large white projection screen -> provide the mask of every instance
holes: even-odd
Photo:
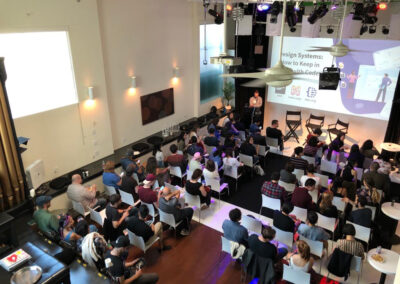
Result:
[[[397,81],[400,64],[400,41],[377,40],[346,39],[342,41],[351,49],[362,50],[358,52],[350,52],[345,57],[334,58],[327,52],[307,52],[313,46],[329,47],[336,43],[336,39],[326,38],[309,38],[285,37],[282,58],[285,65],[300,73],[306,73],[303,77],[310,80],[293,80],[292,84],[284,88],[268,88],[268,101],[270,102],[352,115],[384,120],[388,120]],[[319,90],[318,78],[324,67],[329,67],[333,64],[341,69],[341,79],[337,90]],[[274,36],[271,57],[271,67],[277,63],[279,51],[279,38]]]

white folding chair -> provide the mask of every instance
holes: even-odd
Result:
[[[223,166],[224,170],[224,175],[229,177],[235,180],[236,183],[235,188],[237,190],[238,179],[241,177],[241,174],[238,174],[238,167],[234,166],[230,166],[230,168],[226,167],[225,163]]]
[[[183,151],[179,150],[178,149],[177,154],[183,155]]]
[[[283,274],[283,280],[288,281],[292,283],[301,284],[310,284],[311,278],[311,274],[300,270],[297,270],[285,264],[284,263]]]
[[[278,181],[278,185],[282,186],[283,187],[284,187],[287,192],[293,192],[295,188],[296,185],[293,183],[287,183],[280,180]]]
[[[199,137],[204,137],[208,135],[207,125],[198,129],[197,134]]]
[[[280,199],[277,199],[269,197],[263,194],[261,194],[262,198],[262,203],[259,214],[261,217],[261,212],[263,207],[268,208],[272,210],[280,210],[281,206],[281,202]]]
[[[313,164],[315,167],[315,157],[305,156],[305,155],[301,157],[303,159],[307,161],[309,165],[310,164]]]
[[[339,211],[344,212],[346,205],[346,204],[343,200],[342,202],[342,198],[335,196],[334,195],[332,202],[333,205],[336,206]]]
[[[327,175],[320,174],[318,173],[313,174],[320,179],[320,183],[321,187],[326,188],[328,188],[329,178]]]
[[[294,174],[295,174],[298,181],[300,181],[301,178],[304,174],[304,170],[300,169],[295,169],[293,173]]]
[[[272,152],[278,154],[282,154],[282,151],[280,151],[280,147],[277,138],[266,137],[266,143],[270,148],[270,152]]]
[[[262,223],[260,220],[250,217],[246,215],[242,215],[241,224],[243,226],[250,231],[260,235],[262,231]]]
[[[312,201],[315,203],[317,203],[318,199],[318,189],[315,188],[314,190],[310,191],[307,192],[311,195],[312,198]]]
[[[128,236],[131,244],[142,250],[144,253],[155,243],[159,240],[159,237],[151,238],[151,242],[147,244],[144,241],[143,237],[138,236],[132,232],[128,229]]]
[[[372,220],[375,220],[376,212],[376,207],[374,206],[365,205],[365,208],[369,208],[372,212]],[[354,209],[355,209],[354,205],[353,208]]]
[[[106,219],[105,209],[99,212],[91,208],[89,208],[90,216],[91,220],[95,222],[103,227],[104,221],[105,217]]]
[[[193,207],[193,206],[197,207],[197,208],[199,212],[199,223],[201,223],[201,204],[200,197],[191,194],[186,191],[185,192],[185,196],[184,194],[185,199],[185,203]]]
[[[174,228],[175,236],[176,239],[176,229],[182,222],[182,220],[178,222],[175,221],[175,218],[173,214],[166,213],[159,209],[160,221],[161,222],[166,224]]]
[[[276,234],[275,239],[291,248],[293,247],[293,232],[289,232],[281,230],[273,226],[273,227],[276,232]]]
[[[158,216],[158,214],[153,204],[146,203],[142,201],[141,200],[141,204],[145,205],[148,209],[149,211],[149,215],[153,217],[153,219]]]
[[[260,156],[266,157],[265,156],[267,155],[268,151],[267,149],[266,151],[266,146],[262,145],[255,145],[258,150],[258,153],[256,153]]]
[[[110,196],[117,193],[116,189],[112,186],[104,185],[104,187],[106,195]]]
[[[231,255],[231,241],[226,238],[223,236],[221,236],[221,251],[224,252],[229,253],[227,254]]]
[[[304,241],[309,245],[310,249],[310,253],[314,255],[319,257],[321,259],[320,264],[320,271],[321,273],[322,265],[323,247],[323,243],[324,242],[311,240],[301,235],[299,235],[299,239]]]
[[[239,133],[239,137],[241,141],[245,141],[246,139],[246,132],[245,131],[241,131],[240,129]]]
[[[363,173],[363,168],[353,168],[356,170],[357,176],[357,180],[361,181]]]
[[[211,146],[205,145],[206,151],[208,154],[211,154],[213,150],[215,147],[216,146]]]
[[[137,174],[135,173],[133,173],[132,177],[134,178],[137,183],[138,185],[139,183],[139,179]]]
[[[366,227],[353,223],[349,221],[346,221],[346,224],[352,224],[355,228],[356,234],[354,237],[359,240],[364,241],[367,245],[367,252],[371,235],[371,228]]]
[[[294,215],[295,215],[297,219],[301,220],[302,222],[306,222],[307,216],[307,209],[302,208],[294,206],[294,208],[292,212],[290,213]]]
[[[254,165],[255,165],[253,161],[253,157],[251,156],[240,153],[239,154],[239,158],[240,162],[241,162],[246,166],[250,168],[251,172],[251,177],[253,177],[253,169]]]
[[[192,177],[193,173],[194,172],[189,170],[189,169],[187,169],[186,174],[186,180],[189,181]]]
[[[132,194],[129,193],[122,190],[118,191],[120,192],[121,200],[122,202],[129,205],[134,206],[134,199],[132,195]]]
[[[351,260],[350,267],[350,271],[354,271],[357,272],[357,284],[359,283],[359,280],[362,269],[362,258],[358,256],[353,256]],[[329,278],[329,276],[330,272],[328,270],[327,278]]]
[[[221,193],[226,187],[228,191],[228,195],[230,194],[229,191],[229,187],[227,183],[223,183],[222,186],[219,179],[209,178],[205,177],[205,184],[209,186],[210,186],[211,190],[212,190],[218,193],[219,195],[219,200],[221,200]]]
[[[74,212],[75,211],[85,217],[90,214],[90,211],[85,211],[84,207],[83,206],[80,202],[77,202],[73,200],[71,200],[72,202]]]
[[[220,145],[224,145],[225,140],[226,138],[222,136],[218,139],[220,140]]]
[[[337,173],[337,164],[335,162],[331,162],[327,160],[323,159],[321,161],[320,171],[322,172],[326,172],[330,173],[334,175]]]
[[[181,180],[181,185],[183,185],[183,179],[186,174],[187,173],[182,174],[182,171],[180,167],[178,166],[170,166],[169,170],[170,174],[171,175],[177,177]]]
[[[323,215],[317,212],[318,218],[317,224],[316,225],[329,231],[332,232],[332,237],[335,230],[336,222],[336,218],[330,218]]]
[[[164,185],[165,183],[165,187],[169,188],[173,192],[180,189],[179,188],[178,186],[175,186],[169,183],[165,182]]]

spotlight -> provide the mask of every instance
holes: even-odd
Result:
[[[214,20],[215,24],[222,24],[223,22],[223,16],[219,13],[216,11],[216,7],[213,8],[215,9],[210,9],[209,8],[208,13],[211,15],[215,18]]]
[[[373,25],[369,27],[369,32],[370,34],[374,34],[376,31],[376,27],[377,26]]]
[[[298,1],[297,3],[296,1],[295,8],[294,6],[295,11],[299,11],[300,9],[300,1]]]
[[[363,25],[360,30],[360,35],[363,35],[366,31],[367,33],[368,27],[365,25]]]
[[[232,11],[233,8],[231,4],[227,4],[226,7],[227,12],[228,11]]]
[[[257,7],[258,11],[263,12],[268,11],[270,9],[270,5],[265,3],[263,4],[259,4]]]
[[[379,10],[386,10],[388,6],[387,3],[383,2],[379,3],[378,6]]]
[[[271,8],[271,14],[270,23],[277,23],[277,17],[281,11],[281,5],[279,1],[274,1]]]
[[[308,21],[310,24],[314,24],[318,19],[320,19],[325,16],[328,11],[326,4],[322,4],[316,9],[312,12],[308,18]]]
[[[389,33],[389,28],[385,26],[383,26],[382,29],[382,33],[386,35]]]
[[[299,11],[298,9],[297,11],[295,7],[296,12],[297,20],[298,23],[301,23],[302,22],[302,18],[304,14],[305,10],[305,7],[301,4],[299,8]]]
[[[363,20],[364,8],[364,7],[362,3],[358,3],[354,5],[353,20],[357,20],[359,21]]]
[[[378,9],[376,4],[374,3],[372,4],[368,4],[364,9],[364,23],[367,24],[374,24],[377,22],[377,18],[376,16]]]
[[[319,89],[334,90],[336,90],[339,82],[341,80],[340,77],[340,72],[339,68],[333,66],[331,67],[326,67],[324,68],[322,73],[319,74]]]
[[[293,4],[287,4],[286,20],[290,28],[291,33],[296,31],[296,27],[295,26],[297,22],[297,18],[295,8]]]
[[[334,31],[332,27],[333,26],[328,26],[327,28],[327,32],[328,34],[332,34]]]

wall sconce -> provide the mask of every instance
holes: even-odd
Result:
[[[172,81],[174,85],[175,84],[178,83],[180,75],[179,68],[180,67],[174,67],[173,70],[173,77]]]
[[[95,104],[94,95],[93,87],[91,86],[89,86],[87,90],[88,94],[88,98],[85,102],[85,107],[88,108],[93,108]]]
[[[137,83],[136,82],[136,78],[137,77],[133,76],[129,78],[131,78],[130,88],[129,89],[129,93],[130,95],[134,95],[136,92]]]
[[[90,86],[88,88],[88,98],[89,100],[93,100],[94,99],[93,88],[94,87]]]

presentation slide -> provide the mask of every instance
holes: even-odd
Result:
[[[302,78],[293,80],[292,84],[283,88],[268,87],[268,101],[282,104],[359,116],[383,120],[388,120],[390,113],[398,76],[400,64],[400,41],[377,40],[346,39],[342,42],[350,48],[359,51],[349,52],[346,56],[336,58],[332,57],[329,52],[314,52],[306,51],[314,47],[330,47],[336,43],[338,39],[326,38],[311,38],[285,37],[284,41],[282,59],[285,65],[292,68],[294,72],[303,73]],[[319,75],[325,67],[329,67],[333,64],[340,69],[340,81],[337,90],[319,90]],[[271,59],[271,67],[277,63],[279,51],[279,37],[274,37]]]

